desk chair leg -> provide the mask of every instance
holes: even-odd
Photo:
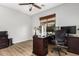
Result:
[[[57,47],[58,55],[61,56],[61,48]]]
[[[65,51],[61,50],[61,52],[65,53],[66,56],[67,54]]]
[[[59,49],[58,51],[54,51],[59,53],[58,54],[60,57],[61,55]],[[52,53],[54,52],[52,51],[51,51]]]
[[[58,51],[58,55],[61,56],[59,49]]]

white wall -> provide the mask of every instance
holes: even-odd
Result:
[[[32,35],[35,33],[33,32],[32,34],[32,31],[33,31],[35,26],[39,27],[38,26],[40,25],[39,18],[39,17],[49,15],[55,13],[56,13],[56,26],[65,26],[76,25],[78,29],[79,27],[79,4],[64,4],[59,6],[45,11],[34,15],[30,17],[30,16],[23,14],[17,11],[11,10],[11,9],[0,6],[0,31],[8,31],[9,34],[9,38],[13,38],[13,41],[14,43],[23,41],[27,40],[32,39]],[[76,36],[79,36],[79,32],[78,30]]]
[[[32,35],[32,29],[31,31],[32,27],[31,24],[32,26],[31,19],[28,15],[25,15],[17,11],[12,10],[2,6],[0,6],[0,31],[8,31],[9,35],[9,38],[13,38],[13,41],[14,43],[23,41],[31,39]]]
[[[33,27],[37,26],[37,28],[40,24],[39,19],[41,16],[44,16],[56,13],[56,26],[71,26],[76,25],[78,29],[79,27],[79,4],[75,3],[71,3],[69,4],[63,4],[54,8],[50,9],[45,11],[32,16],[33,20]],[[79,32],[78,30],[76,36],[79,36]],[[33,30],[33,29],[32,28],[32,30]],[[34,32],[33,33],[34,35]]]
[[[79,17],[79,4],[75,3],[71,3],[73,4],[65,4],[57,8],[56,9],[57,18],[56,16],[57,19],[55,20],[57,20],[56,23],[57,26],[66,26],[75,25],[79,25],[79,19],[78,21]]]

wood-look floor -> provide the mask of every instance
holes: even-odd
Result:
[[[33,46],[33,42],[34,41],[30,40],[28,41],[27,41],[15,44],[7,48],[1,49],[0,50],[0,56],[30,56],[34,55],[35,56],[32,52],[32,46],[33,48],[32,44]],[[50,52],[52,51],[52,46],[50,44],[48,50],[48,55],[46,56],[58,56],[58,54],[57,53],[53,51],[54,52]],[[75,54],[67,52],[67,55],[63,54],[61,55],[64,56],[78,56]]]

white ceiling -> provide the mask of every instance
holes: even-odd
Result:
[[[37,5],[42,7],[42,9],[38,9],[34,7],[33,6],[32,11],[29,11],[30,6],[28,5],[21,6],[17,4],[20,4],[18,3],[0,3],[0,5],[7,7],[11,9],[13,9],[21,12],[29,15],[33,15],[37,13],[40,13],[42,11],[55,7],[63,3],[36,3]],[[40,6],[43,4],[45,6]]]

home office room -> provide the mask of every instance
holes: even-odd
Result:
[[[39,3],[33,2],[18,2],[16,3],[0,3],[0,56],[78,56],[79,54],[79,3],[52,3],[54,2],[48,3],[46,3],[42,2],[44,3],[37,2]]]

